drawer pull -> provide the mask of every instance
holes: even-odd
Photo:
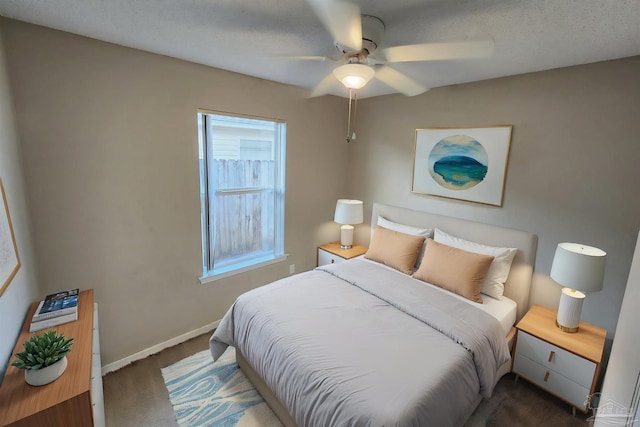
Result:
[[[336,262],[335,261],[334,259],[331,259],[331,262],[332,264]]]
[[[554,351],[550,351],[549,358],[548,357],[548,362],[551,362],[555,354],[555,352]]]
[[[544,382],[547,382],[550,375],[550,372],[548,371],[547,370],[544,378]]]

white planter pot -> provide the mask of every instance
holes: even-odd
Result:
[[[57,362],[45,368],[37,370],[25,370],[25,381],[32,386],[41,386],[52,382],[62,375],[67,366],[67,360],[66,356]]]

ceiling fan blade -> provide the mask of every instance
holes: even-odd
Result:
[[[388,62],[410,62],[415,61],[446,60],[468,58],[479,58],[491,56],[494,50],[494,41],[490,39],[482,39],[480,40],[453,42],[429,43],[410,45],[392,47],[384,49],[382,53]]]
[[[371,57],[373,56],[368,56],[366,61],[370,66],[379,65],[385,65],[388,63],[386,62],[388,61],[377,58]]]
[[[323,61],[336,61],[333,59],[325,56],[303,55],[281,55],[283,56],[279,56],[279,58],[295,60],[302,60]]]
[[[330,91],[338,82],[334,75],[330,73],[314,87],[309,95],[309,98],[321,96],[328,94]]]
[[[358,5],[344,1],[330,0],[308,0],[308,2],[320,20],[336,42],[357,52],[362,49],[362,29],[360,13],[360,9]]]
[[[388,66],[384,66],[377,69],[376,72],[375,77],[384,83],[407,96],[414,96],[425,92],[430,89],[419,83],[402,73]]]

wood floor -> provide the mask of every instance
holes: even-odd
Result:
[[[211,333],[207,333],[127,366],[115,372],[106,375],[103,379],[106,423],[107,427],[176,427],[176,421],[160,369],[207,348]],[[501,379],[495,389],[491,399],[483,401],[477,409],[470,425],[474,427],[550,426],[559,427],[587,426],[587,415],[579,414],[574,418],[568,405],[545,393],[523,380],[515,382],[513,374],[508,374]]]

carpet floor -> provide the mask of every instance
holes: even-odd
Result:
[[[230,347],[222,358],[212,364],[209,350],[202,351],[161,370],[176,417],[178,425],[184,427],[232,426],[243,427],[281,427],[279,421],[236,365],[234,349]],[[586,414],[578,414],[573,417],[569,406],[522,380],[515,382],[513,374],[508,374],[498,382],[491,399],[483,400],[464,427],[511,426],[547,426],[568,427],[589,425]]]

